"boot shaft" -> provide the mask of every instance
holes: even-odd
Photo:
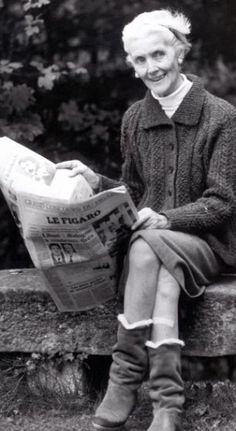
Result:
[[[93,428],[107,431],[110,430],[120,430],[128,418],[136,404],[137,394],[139,388],[147,371],[148,359],[147,349],[145,344],[150,331],[147,325],[130,329],[125,328],[122,324],[119,324],[117,336],[117,342],[113,349],[113,361],[110,370],[110,377],[106,394],[93,419]]]
[[[110,378],[114,384],[126,384],[136,386],[136,384],[140,385],[147,372],[148,366],[148,351],[145,343],[149,335],[150,331],[149,327],[143,327],[132,329],[126,329],[120,323],[119,325],[117,335],[117,341],[113,348],[112,363],[110,370]]]
[[[181,413],[184,402],[184,385],[181,374],[181,347],[177,344],[162,344],[156,349],[149,348],[150,383],[150,397],[153,403],[154,412],[155,410],[160,409],[168,410],[174,413]]]
[[[167,410],[163,409],[159,409],[161,410],[156,411],[152,422],[150,426],[147,431],[182,431],[182,426],[181,415],[178,413],[171,413]]]

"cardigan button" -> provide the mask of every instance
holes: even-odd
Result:
[[[172,196],[172,191],[170,190],[168,190],[168,195],[171,196]]]
[[[172,143],[169,144],[169,148],[172,152],[174,149],[174,144]]]
[[[168,171],[171,175],[172,174],[174,170],[173,166],[169,166]]]

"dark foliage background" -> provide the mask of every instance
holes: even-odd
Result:
[[[138,13],[162,7],[173,7],[183,10],[192,20],[192,37],[193,48],[188,56],[185,67],[186,71],[199,74],[203,78],[208,89],[232,102],[236,102],[236,52],[233,48],[236,44],[236,4],[234,0],[139,0],[135,1],[115,0],[0,0],[0,135],[9,137],[35,150],[56,162],[67,159],[79,158],[101,172],[113,177],[118,177],[120,170],[119,133],[122,114],[129,105],[144,94],[144,88],[141,82],[135,79],[132,72],[126,65],[121,42],[121,31],[124,25]],[[1,196],[0,217],[0,269],[32,266],[26,249],[2,197]]]

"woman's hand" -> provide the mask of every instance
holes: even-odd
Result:
[[[89,167],[78,160],[72,160],[70,161],[61,162],[57,164],[56,165],[56,169],[67,169],[71,170],[70,174],[68,174],[72,177],[73,177],[79,174],[83,175],[92,188],[92,189],[96,189],[98,186],[99,180],[99,176],[91,169]]]
[[[141,229],[167,229],[171,226],[166,216],[158,213],[152,210],[151,208],[146,207],[144,208],[138,212],[138,219],[132,226],[132,230]]]

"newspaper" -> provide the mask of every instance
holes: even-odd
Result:
[[[54,164],[45,158],[8,138],[0,138],[0,186],[16,223],[19,228],[34,265],[40,270],[50,293],[60,311],[77,311],[91,308],[114,297],[117,289],[118,271],[120,260],[120,252],[130,234],[130,228],[137,218],[137,211],[125,187],[121,186],[94,195],[92,190],[82,175],[70,178],[68,170],[57,170]]]

